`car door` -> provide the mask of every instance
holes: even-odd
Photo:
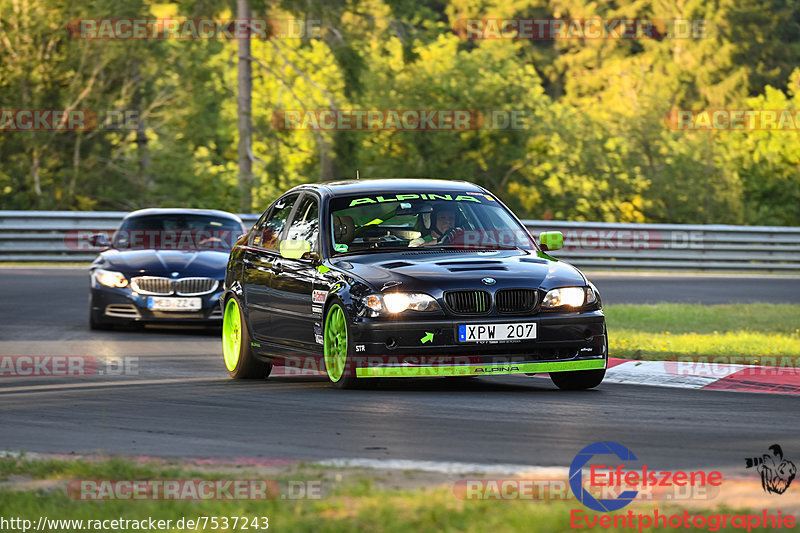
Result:
[[[305,354],[311,349],[317,349],[314,331],[314,324],[316,320],[312,314],[312,307],[314,300],[314,283],[317,271],[309,258],[294,259],[282,258],[276,273],[271,279],[273,313],[271,326],[272,334],[279,342],[289,347],[303,350]],[[319,200],[314,194],[307,192],[299,201],[284,238],[285,241],[310,241],[312,252],[320,253],[320,239]]]
[[[292,211],[301,194],[294,193],[281,198],[272,205],[265,216],[254,228],[249,237],[248,245],[243,255],[242,264],[242,288],[247,312],[251,338],[263,341],[270,341],[271,325],[274,301],[271,281],[278,271],[282,259],[279,252],[279,243],[286,229]]]

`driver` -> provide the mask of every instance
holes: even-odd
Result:
[[[416,247],[436,244],[447,231],[455,227],[456,212],[454,207],[445,204],[445,205],[435,210],[432,214],[434,222],[429,234],[424,236],[413,239],[409,243],[409,247]]]

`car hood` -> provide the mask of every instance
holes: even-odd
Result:
[[[444,253],[423,251],[386,254],[368,254],[336,259],[331,264],[362,280],[378,291],[387,290],[391,287],[398,287],[394,290],[435,292],[463,288],[477,288],[490,286],[481,281],[485,278],[495,279],[494,288],[540,288],[545,289],[568,286],[582,286],[586,284],[585,277],[574,267],[540,252],[520,250],[501,250],[503,251]]]
[[[228,251],[212,250],[202,250],[198,251],[184,250],[109,250],[100,255],[93,266],[115,270],[129,276],[134,275],[146,275],[171,277],[174,272],[178,272],[178,277],[212,277],[218,279],[223,279],[229,255]]]

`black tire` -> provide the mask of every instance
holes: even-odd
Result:
[[[238,300],[234,296],[230,296],[226,301],[222,332],[223,338],[223,360],[230,376],[235,379],[266,379],[272,371],[272,363],[263,361],[258,359],[252,350],[249,334],[242,310]],[[227,317],[228,307],[232,300],[235,305],[235,309],[238,314],[240,330],[240,340],[238,344],[238,351],[234,349],[236,353],[236,360],[234,365],[232,361],[227,361],[225,355],[225,341],[226,330],[224,321]],[[235,347],[228,345],[229,349]]]
[[[571,371],[559,372],[550,373],[551,380],[560,390],[583,390],[597,387],[603,381],[605,374],[605,368],[598,370]]]
[[[113,329],[113,325],[107,322],[102,321],[97,318],[93,309],[93,300],[91,294],[89,297],[89,326],[91,330],[99,331],[102,330],[109,330]]]
[[[599,386],[603,380],[606,372],[604,368],[597,370],[570,371],[562,372],[556,372],[550,373],[551,380],[560,390],[584,390],[593,388]],[[605,340],[605,349],[606,367],[608,358],[608,344],[607,331],[604,326]]]

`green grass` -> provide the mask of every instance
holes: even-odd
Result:
[[[105,479],[191,478],[220,479],[256,479],[259,475],[241,470],[231,473],[208,474],[174,466],[135,463],[117,459],[96,463],[77,461],[0,459],[0,471],[6,479],[34,478],[56,480],[60,483],[33,490],[10,490],[8,485],[0,489],[0,516],[6,518],[19,517],[36,523],[41,515],[53,519],[96,520],[117,519],[140,520],[149,518],[177,521],[181,518],[214,517],[269,517],[269,530],[299,532],[469,532],[502,531],[551,532],[570,531],[570,510],[577,509],[591,518],[599,514],[584,508],[575,501],[485,501],[463,500],[455,496],[451,484],[411,489],[378,489],[368,477],[329,486],[326,471],[305,471],[305,479],[316,477],[323,481],[323,497],[315,500],[223,501],[192,502],[188,501],[82,501],[70,498],[64,487],[69,480],[82,478]],[[674,505],[658,506],[659,511],[680,514],[682,510]],[[652,503],[629,507],[636,512],[652,512]],[[692,510],[693,515],[709,512]],[[612,527],[611,531],[629,531]],[[182,531],[173,526],[169,531]],[[732,512],[719,508],[716,512]],[[299,479],[295,472],[290,479]],[[60,531],[76,530],[62,527]]]
[[[778,304],[716,305],[657,304],[653,305],[609,305],[604,308],[608,325],[610,354],[615,357],[650,359],[662,359],[693,355],[746,356],[751,364],[761,364],[764,356],[768,358],[767,364],[773,364],[776,357],[783,356],[800,361],[800,305]]]

